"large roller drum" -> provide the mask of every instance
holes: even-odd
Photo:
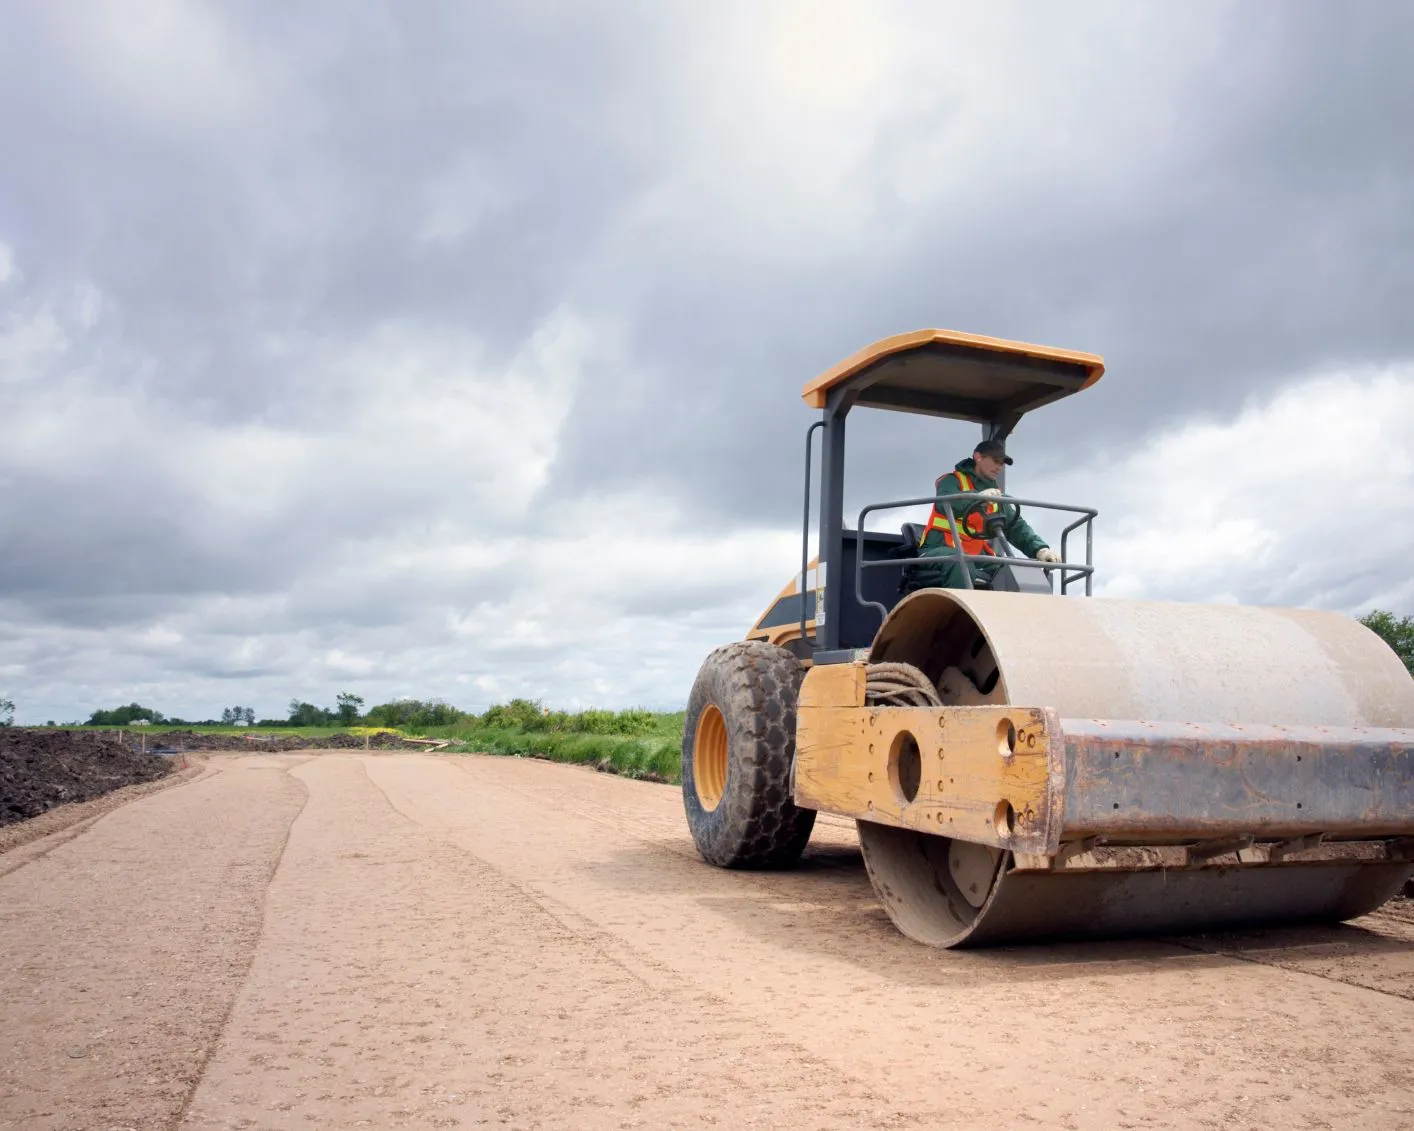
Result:
[[[894,608],[876,637],[869,661],[914,664],[939,688],[944,704],[1009,704],[1048,708],[1092,737],[1116,719],[1132,734],[1137,723],[1157,734],[1211,731],[1234,749],[1233,766],[1262,765],[1267,775],[1286,772],[1280,758],[1290,752],[1289,771],[1312,779],[1308,807],[1299,817],[1328,851],[1279,853],[1201,866],[1163,854],[1188,815],[1166,812],[1089,853],[1090,866],[1020,868],[1013,854],[997,847],[861,819],[858,830],[870,879],[895,925],[915,940],[940,947],[1052,938],[1185,931],[1260,923],[1346,919],[1371,911],[1399,890],[1412,866],[1386,838],[1361,854],[1363,789],[1380,817],[1379,836],[1390,838],[1393,823],[1414,817],[1404,811],[1414,762],[1414,680],[1378,636],[1344,615],[1303,610],[1175,604],[1111,599],[1069,599],[979,591],[923,590]],[[1229,786],[1222,758],[1183,772],[1210,772],[1215,795]],[[1331,757],[1346,749],[1360,754],[1347,775]],[[1066,828],[1084,820],[1075,801],[1067,794]],[[1274,728],[1289,728],[1306,745],[1277,743]],[[1297,765],[1314,742],[1327,757]],[[1068,765],[1067,773],[1083,778],[1086,766]],[[1329,851],[1332,842],[1349,844],[1350,852]]]

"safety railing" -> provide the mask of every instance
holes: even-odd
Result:
[[[1003,564],[1017,567],[1059,571],[1061,578],[1061,594],[1067,593],[1070,582],[1083,577],[1086,597],[1092,595],[1093,561],[1093,521],[1099,512],[1091,508],[1005,495],[985,495],[980,492],[959,492],[941,496],[930,496],[900,501],[869,504],[860,511],[857,530],[864,531],[866,517],[874,512],[933,504],[941,509],[951,529],[953,541],[952,554],[926,557],[894,558],[864,561],[861,545],[855,559],[855,599],[860,604],[878,609],[884,618],[890,610],[881,602],[865,600],[862,585],[864,568],[900,567],[925,563],[938,565],[951,560],[958,563],[965,587],[975,589],[970,563]],[[1063,530],[1061,538],[1060,562],[1053,563],[1007,555],[964,553],[962,529],[955,515],[953,504],[961,501],[991,503],[1074,513],[1080,516]],[[1067,561],[1068,537],[1082,525],[1085,529],[1085,565]]]

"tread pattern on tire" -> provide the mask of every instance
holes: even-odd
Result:
[[[796,862],[804,850],[815,822],[815,811],[797,808],[792,799],[790,778],[794,758],[797,701],[804,670],[798,659],[786,649],[760,641],[740,641],[715,649],[703,663],[688,701],[682,747],[683,798],[689,827],[701,856],[711,864],[733,868],[783,868]],[[715,810],[705,810],[698,799],[693,773],[693,745],[701,712],[712,703],[723,715],[728,737],[728,769],[725,793]]]

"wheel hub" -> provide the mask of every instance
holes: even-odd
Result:
[[[693,748],[693,775],[698,799],[704,810],[713,812],[720,803],[725,792],[728,767],[728,746],[725,719],[717,706],[708,704],[702,712],[697,725]]]

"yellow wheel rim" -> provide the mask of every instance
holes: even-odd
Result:
[[[728,766],[728,746],[726,726],[721,711],[714,705],[708,704],[699,718],[693,745],[693,775],[697,796],[704,810],[713,812],[720,803],[725,791]]]

